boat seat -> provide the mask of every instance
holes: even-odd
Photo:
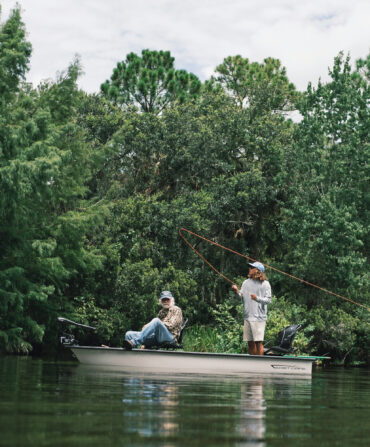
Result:
[[[292,325],[285,328],[278,333],[276,341],[274,346],[268,347],[268,342],[264,349],[264,355],[279,355],[290,354],[296,352],[296,349],[292,347],[293,340],[297,332],[303,325],[299,324],[297,325]]]
[[[158,345],[152,346],[148,346],[148,349],[153,349],[155,350],[164,349],[168,350],[183,349],[182,339],[183,337],[183,332],[188,322],[188,318],[184,318],[181,327],[179,336],[177,342],[171,343],[163,343]]]

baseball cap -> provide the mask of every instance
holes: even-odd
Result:
[[[248,264],[256,268],[262,272],[266,271],[265,270],[264,265],[262,263],[258,262],[253,262],[255,263],[250,263]]]
[[[160,300],[165,299],[163,298],[167,298],[169,299],[173,298],[173,296],[171,292],[169,291],[162,291],[160,295]]]

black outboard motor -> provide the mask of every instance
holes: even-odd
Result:
[[[58,321],[61,323],[62,327],[62,333],[59,338],[60,343],[65,346],[79,345],[78,344],[78,342],[73,334],[67,333],[67,326],[73,326],[78,327],[85,330],[89,330],[96,331],[96,328],[91,326],[81,324],[65,318],[63,317],[58,317]]]
[[[303,326],[300,324],[296,325],[292,325],[285,328],[281,331],[278,334],[275,345],[269,348],[267,346],[264,350],[264,354],[272,354],[274,353],[280,355],[285,354],[289,354],[295,352],[295,349],[291,346],[297,331]]]

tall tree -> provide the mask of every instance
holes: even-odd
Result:
[[[17,250],[19,246],[19,235],[16,229],[20,223],[26,228],[27,216],[24,210],[24,197],[30,194],[30,185],[21,180],[22,174],[25,170],[25,163],[17,159],[19,154],[19,142],[34,130],[26,127],[22,119],[26,114],[25,108],[33,109],[33,102],[31,97],[24,105],[24,96],[19,94],[21,82],[27,72],[31,50],[31,45],[26,41],[24,24],[22,23],[19,9],[14,9],[5,23],[0,26],[0,171],[0,254],[0,336],[3,347],[9,348],[16,347],[21,350],[27,350],[30,346],[21,336],[22,328],[16,323],[17,317],[22,310],[27,292],[32,293],[30,283],[24,278],[23,269],[15,260]],[[26,321],[28,333],[34,338],[38,338],[40,334],[38,328]]]
[[[25,40],[24,27],[17,8],[2,27],[0,35],[0,69],[6,81],[2,87],[8,101],[1,101],[0,116],[1,127],[0,136],[0,257],[0,337],[2,349],[9,351],[28,352],[35,343],[40,343],[58,309],[69,305],[64,298],[77,275],[98,265],[101,260],[93,250],[86,250],[84,244],[87,232],[95,220],[96,210],[87,207],[84,199],[94,159],[90,146],[86,144],[84,132],[75,124],[76,103],[78,96],[76,80],[79,72],[78,62],[74,63],[55,83],[44,83],[37,91],[21,81],[27,69],[31,49]]]
[[[116,104],[123,106],[133,105],[138,107],[142,112],[159,113],[169,104],[175,101],[184,102],[189,98],[194,98],[198,96],[200,90],[201,84],[199,80],[195,75],[184,70],[176,70],[174,66],[174,60],[169,51],[151,51],[147,49],[142,51],[141,57],[134,53],[128,54],[125,61],[119,62],[113,72],[111,78],[101,85],[101,89],[104,95]]]
[[[290,264],[291,271],[325,287],[343,294],[347,293],[365,304],[370,298],[366,290],[369,284],[368,272],[369,220],[369,167],[368,162],[370,154],[369,133],[370,129],[369,110],[369,65],[364,61],[358,61],[357,69],[352,70],[349,57],[345,58],[341,54],[335,58],[333,69],[329,71],[331,80],[325,84],[319,83],[316,89],[310,85],[299,103],[299,110],[303,117],[297,128],[296,141],[287,165],[287,184],[291,185],[289,199],[285,207],[285,217],[282,227],[285,239],[289,242],[286,259]],[[316,294],[310,290],[310,299],[316,298]],[[308,294],[307,290],[300,290],[301,296]],[[325,303],[331,302],[329,297],[325,295]]]
[[[289,80],[286,74],[286,70],[278,59],[270,58],[266,58],[263,63],[251,62],[246,58],[237,55],[227,57],[216,69],[215,81],[223,86],[228,93],[233,97],[240,108],[247,107],[253,112],[253,115],[260,115],[267,112],[286,111],[295,109],[295,102],[297,98],[297,93],[294,86]]]
[[[23,80],[28,69],[32,48],[30,43],[25,40],[25,28],[21,19],[20,10],[15,8],[5,23],[1,25],[0,30],[0,103],[3,108],[7,102],[11,100],[19,89],[20,81]],[[0,12],[1,14],[1,5]]]

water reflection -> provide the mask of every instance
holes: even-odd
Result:
[[[129,378],[124,381],[124,391],[125,397],[121,400],[125,406],[124,417],[129,419],[130,424],[127,430],[142,437],[151,437],[159,434],[167,438],[179,432],[179,421],[175,416],[178,411],[180,400],[179,384],[171,381],[170,383],[163,382],[154,382],[139,378]]]
[[[266,432],[266,415],[267,409],[266,400],[271,401],[278,396],[286,398],[297,395],[297,387],[304,391],[304,395],[309,398],[311,391],[311,379],[273,378],[246,376],[221,377],[193,375],[155,375],[138,373],[134,375],[113,370],[92,369],[81,365],[75,373],[85,377],[94,377],[97,381],[118,380],[122,385],[122,395],[116,396],[123,404],[123,421],[124,431],[132,435],[131,441],[133,445],[140,440],[159,439],[168,446],[177,445],[180,438],[192,445],[203,445],[205,436],[209,445],[265,446]]]
[[[263,395],[263,382],[262,378],[258,378],[255,382],[253,381],[247,384],[241,384],[240,412],[241,416],[240,421],[236,428],[237,431],[246,439],[246,443],[240,445],[251,445],[252,443],[256,446],[261,447],[265,445],[263,441],[265,437],[265,417],[266,407]]]
[[[194,375],[160,375],[87,367],[73,363],[48,362],[29,358],[0,358],[0,446],[87,447],[103,445],[107,447],[161,446],[264,446],[285,447],[292,445],[300,447],[346,445],[353,447],[367,447],[370,436],[370,371],[363,369],[337,369],[316,371],[311,379],[244,376],[221,377]]]

